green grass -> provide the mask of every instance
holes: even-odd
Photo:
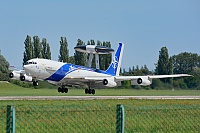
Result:
[[[14,105],[16,109],[16,132],[92,132],[116,132],[116,105],[121,104],[125,106],[125,132],[190,132],[200,132],[200,100],[144,100],[134,99],[124,100],[120,100],[114,99],[116,100],[40,100],[34,100],[4,101],[0,101],[0,132],[5,132],[6,122],[6,105]],[[57,93],[57,89],[49,89],[45,88],[41,89],[25,88],[9,83],[0,83],[0,96],[72,96],[70,95],[77,96],[84,95],[84,89],[70,89],[68,94]],[[179,95],[181,96],[188,95],[200,96],[200,91],[196,90],[177,90],[173,91],[169,90],[145,90],[123,89],[104,89],[100,90],[96,90],[96,95],[104,96],[108,95],[118,96],[116,95],[136,96],[147,95],[156,96],[165,95]]]
[[[145,99],[141,100],[134,99],[124,100],[120,100],[114,99],[116,100],[34,100],[4,101],[0,101],[0,132],[5,132],[6,122],[6,105],[14,105],[16,109],[16,132],[81,132],[98,132],[116,132],[116,104],[122,104],[125,108],[125,132],[181,132],[200,132],[200,100],[150,100]],[[0,83],[0,96],[72,96],[70,95],[78,96],[82,95],[85,96],[84,89],[70,89],[68,94],[57,93],[57,89],[49,89],[45,88],[41,89],[25,88],[9,83]],[[177,90],[173,91],[169,90],[144,90],[122,89],[103,89],[101,90],[97,90],[95,95],[99,95],[103,96],[107,95],[111,95],[115,96],[120,95],[134,96],[149,95],[178,95],[182,96],[185,95],[198,96],[200,95],[200,91],[194,90]]]
[[[59,93],[57,92],[57,88],[55,85],[55,89],[41,88],[43,89],[25,88],[9,83],[0,83],[0,96],[85,96],[84,89],[70,89],[69,87],[69,91],[67,94],[63,93]],[[175,91],[169,90],[144,90],[126,89],[96,89],[96,96],[122,96],[120,95],[127,96],[167,96],[178,96],[176,95],[183,96],[200,96],[200,91],[198,90],[173,90]]]
[[[81,132],[79,133],[86,132],[116,132],[116,105],[121,104],[125,106],[125,132],[190,132],[200,132],[200,100],[150,100],[139,100],[135,99],[125,100],[113,100],[34,100],[4,101],[0,101],[0,132],[5,132],[6,122],[6,105],[14,105],[16,109],[16,132]],[[57,96],[84,95],[84,89],[70,89],[68,94],[57,93],[57,89],[49,89],[45,88],[41,89],[27,88],[20,87],[13,84],[4,83],[0,83],[0,96]],[[122,89],[104,89],[100,90],[96,90],[96,95],[172,95],[200,95],[200,91],[184,90],[177,90],[173,91],[169,90],[144,90]]]
[[[15,101],[0,101],[0,132],[5,132],[6,105],[10,104],[15,106],[16,110],[16,132],[21,132],[81,132],[115,132],[116,124],[115,126],[116,118],[116,105],[120,104],[124,105],[125,109],[125,132],[200,132],[200,100],[143,100],[131,99],[129,100],[53,100],[31,101],[27,100]]]

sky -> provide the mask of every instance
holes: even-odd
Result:
[[[52,56],[52,60],[58,60],[60,45],[60,37],[66,37],[67,39],[70,55],[73,55],[78,38],[86,42],[91,39],[103,41],[110,41],[114,50],[118,47],[118,42],[123,42],[125,45],[122,63],[122,68],[128,69],[130,67],[138,65],[141,66],[146,65],[151,70],[155,69],[155,63],[157,63],[160,49],[165,46],[168,48],[168,52],[170,56],[178,54],[182,52],[190,52],[200,54],[200,0],[118,0],[16,0],[1,0],[0,5],[0,47],[1,53],[11,65],[21,69],[22,65],[24,48],[24,42],[27,35],[32,37],[36,35],[41,39],[45,37],[50,45]]]

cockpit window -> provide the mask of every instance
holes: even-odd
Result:
[[[32,61],[28,61],[26,64],[26,65],[31,64],[37,64],[37,63]]]

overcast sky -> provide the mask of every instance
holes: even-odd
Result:
[[[118,46],[118,42],[123,42],[125,45],[122,67],[128,69],[128,67],[139,65],[140,67],[145,64],[151,70],[155,69],[154,65],[157,61],[161,47],[166,46],[171,56],[183,52],[190,52],[200,54],[200,0],[117,0],[70,0],[72,1],[63,0],[1,0],[0,7],[0,44],[1,54],[9,61],[10,65],[13,65],[19,68],[22,64],[24,48],[24,42],[27,35],[31,36],[38,35],[41,41],[45,37],[51,48],[52,56],[52,60],[58,60],[59,49],[60,47],[59,41],[61,36],[67,37],[69,47],[70,55],[73,55],[74,51],[73,47],[77,44],[77,39],[82,39],[86,44],[89,39],[104,41],[111,41],[112,47],[115,50]]]

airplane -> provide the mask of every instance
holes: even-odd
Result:
[[[58,92],[67,93],[68,93],[68,88],[66,87],[73,86],[85,86],[89,87],[85,89],[85,94],[95,94],[95,89],[90,89],[93,88],[104,88],[120,86],[122,81],[126,80],[130,80],[131,81],[131,85],[141,85],[146,86],[151,84],[152,83],[152,79],[159,78],[168,78],[181,77],[190,76],[192,75],[185,74],[163,75],[158,75],[136,76],[121,76],[119,75],[121,66],[124,47],[124,43],[119,43],[119,45],[115,53],[111,63],[107,70],[105,71],[98,69],[91,68],[68,63],[61,62],[45,59],[36,58],[28,60],[26,65],[25,63],[24,68],[26,75],[21,75],[23,80],[26,80],[26,78],[30,78],[30,74],[32,78],[33,85],[36,86],[38,85],[38,80],[46,80],[50,83],[58,85]]]

